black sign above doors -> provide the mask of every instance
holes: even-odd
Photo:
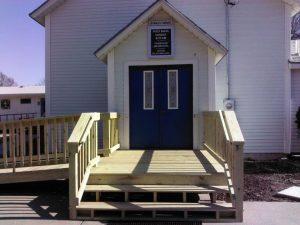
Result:
[[[167,57],[173,56],[174,50],[174,33],[173,28],[171,25],[167,26],[162,26],[156,25],[154,26],[149,26],[148,43],[148,56],[153,58],[158,57],[162,58]]]
[[[172,53],[171,33],[171,29],[151,29],[151,55],[171,55]]]

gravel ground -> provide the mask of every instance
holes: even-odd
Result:
[[[291,157],[292,158],[284,158],[276,160],[262,161],[256,161],[246,160],[245,163],[244,192],[245,190],[244,199],[246,201],[298,201],[292,199],[281,197],[276,195],[278,191],[280,191],[292,186],[300,186],[300,159],[295,158]]]

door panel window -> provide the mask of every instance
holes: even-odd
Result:
[[[153,110],[154,108],[154,72],[152,71],[144,71],[143,76],[143,86],[144,92],[143,90],[144,100],[144,110]]]
[[[178,70],[168,70],[168,109],[178,109]]]

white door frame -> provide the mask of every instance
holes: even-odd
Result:
[[[200,141],[199,117],[197,116],[200,112],[199,108],[199,99],[200,101],[199,94],[200,94],[199,89],[200,85],[199,84],[199,77],[198,60],[152,60],[150,61],[133,61],[125,63],[124,68],[124,105],[122,122],[123,124],[123,135],[119,138],[122,138],[121,145],[121,149],[130,149],[130,117],[129,94],[129,66],[147,66],[174,65],[178,65],[189,64],[193,66],[193,149],[199,149],[202,144]]]

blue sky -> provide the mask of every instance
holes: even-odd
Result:
[[[39,83],[44,79],[45,69],[45,52],[44,27],[38,24],[27,15],[46,0],[0,0],[0,71],[12,77],[17,81],[19,85],[33,85]]]

